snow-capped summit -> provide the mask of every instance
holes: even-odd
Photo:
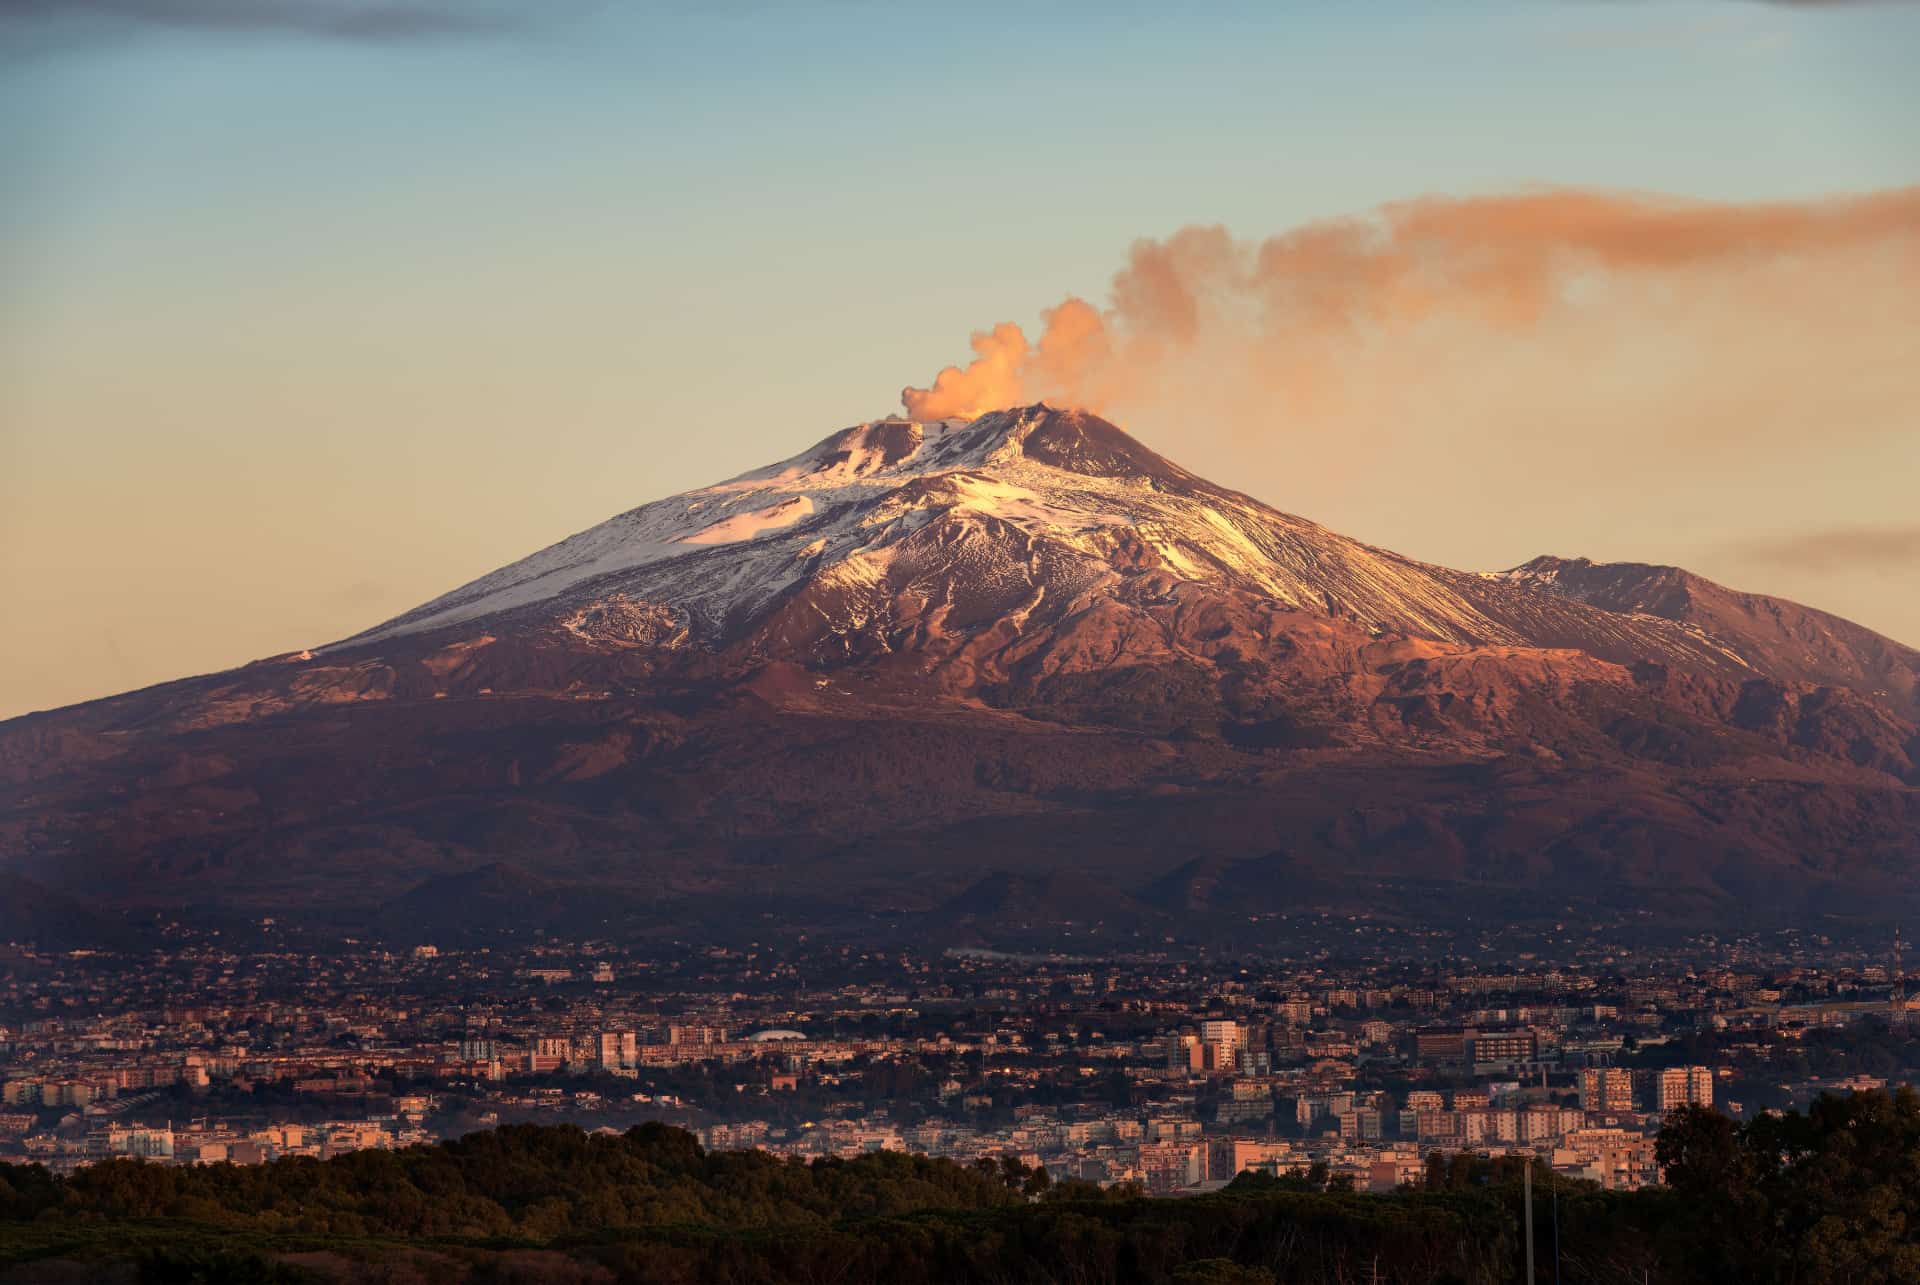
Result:
[[[558,622],[577,631],[615,614],[628,623],[640,603],[656,623],[642,631],[724,645],[759,630],[770,645],[814,661],[894,649],[906,641],[1009,622],[1015,631],[1116,596],[1166,596],[1199,587],[1244,592],[1288,609],[1336,616],[1370,629],[1465,644],[1583,646],[1605,656],[1650,655],[1736,664],[1726,648],[1655,616],[1602,610],[1517,580],[1466,575],[1378,549],[1199,478],[1097,415],[1040,404],[924,423],[891,416],[842,429],[790,458],[710,486],[643,505],[441,596],[341,645],[356,645],[503,620]]]
[[[569,604],[611,594],[670,602],[706,634],[746,619],[809,575],[869,571],[879,554],[939,516],[957,522],[998,520],[1040,538],[1065,537],[1155,517],[1149,496],[1189,494],[1206,485],[1095,416],[1038,405],[965,419],[919,422],[893,417],[855,424],[784,460],[707,487],[643,505],[455,590],[351,640],[358,643],[431,630],[546,604]]]

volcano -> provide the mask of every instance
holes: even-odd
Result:
[[[0,876],[28,881],[75,916],[201,910],[436,934],[535,931],[546,905],[572,932],[740,936],[779,930],[1209,938],[1300,908],[1446,922],[1503,915],[1634,915],[1712,924],[1910,916],[1920,830],[1920,653],[1834,616],[1664,567],[1544,557],[1502,572],[1453,571],[1364,544],[1195,476],[1096,415],[1038,405],[931,423],[889,418],[848,427],[784,462],[631,510],[348,639],[230,671],[0,723]]]

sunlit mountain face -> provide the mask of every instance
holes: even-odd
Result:
[[[1097,415],[1037,404],[962,418],[863,422],[774,465],[628,511],[346,640],[217,674],[0,724],[0,870],[71,921],[185,905],[237,916],[268,906],[357,930],[504,932],[529,922],[681,933],[849,926],[993,940],[1059,933],[1233,935],[1277,908],[1319,906],[1444,921],[1489,914],[1610,915],[1629,905],[1692,921],[1899,914],[1920,845],[1920,653],[1836,617],[1666,568],[1544,556],[1507,571],[1456,571],[1368,545],[1188,472]]]

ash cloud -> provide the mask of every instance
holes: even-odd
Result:
[[[1326,413],[1363,382],[1394,373],[1418,375],[1444,356],[1451,360],[1548,334],[1567,344],[1645,343],[1648,332],[1666,325],[1696,344],[1750,339],[1756,364],[1776,345],[1828,345],[1861,326],[1860,306],[1881,308],[1880,334],[1920,316],[1920,186],[1862,195],[1804,202],[1717,203],[1579,189],[1467,198],[1427,197],[1389,205],[1367,215],[1316,222],[1258,242],[1238,239],[1219,226],[1189,226],[1162,240],[1140,240],[1113,279],[1104,309],[1072,297],[1045,313],[1037,340],[1007,321],[973,336],[974,359],[901,394],[909,414],[931,420],[1044,398],[1133,416],[1196,386],[1216,405]]]

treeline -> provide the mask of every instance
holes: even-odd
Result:
[[[1658,1158],[1676,1201],[1662,1232],[1661,1253],[1679,1279],[1866,1285],[1906,1285],[1920,1281],[1920,1095],[1905,1087],[1895,1091],[1822,1096],[1804,1113],[1767,1114],[1742,1125],[1708,1110],[1692,1109],[1669,1120],[1658,1141]]]
[[[177,1219],[212,1225],[308,1235],[547,1239],[601,1228],[693,1224],[730,1228],[811,1225],[934,1209],[967,1210],[1017,1203],[1024,1197],[1000,1175],[928,1157],[889,1153],[801,1164],[756,1151],[708,1152],[686,1131],[648,1123],[621,1134],[590,1134],[569,1126],[513,1125],[430,1146],[358,1151],[323,1161],[295,1157],[261,1165],[175,1166],[109,1159],[59,1181],[37,1167],[0,1171],[0,1218],[18,1220],[48,1217],[95,1221]]]
[[[1520,1277],[1524,1159],[1466,1154],[1429,1157],[1424,1182],[1383,1197],[1344,1190],[1321,1168],[1280,1178],[1247,1173],[1215,1195],[1159,1200],[1048,1179],[1011,1158],[971,1165],[891,1153],[801,1163],[755,1152],[707,1153],[686,1132],[655,1124],[597,1136],[568,1127],[514,1126],[428,1147],[254,1166],[175,1167],[111,1160],[61,1180],[38,1167],[0,1168],[0,1282],[49,1279],[252,1280],[641,1281],[699,1285],[828,1281],[1133,1282],[1449,1282],[1500,1285]],[[1534,1165],[1537,1280],[1900,1285],[1920,1278],[1920,1099],[1906,1090],[1823,1099],[1808,1112],[1739,1124],[1704,1110],[1675,1114],[1657,1143],[1669,1187],[1631,1193],[1606,1192]]]

